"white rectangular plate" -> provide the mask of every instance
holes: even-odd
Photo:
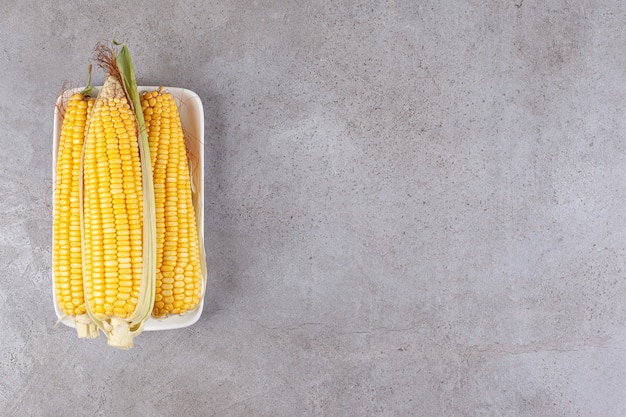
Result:
[[[193,202],[197,220],[199,224],[199,236],[201,240],[201,247],[204,247],[204,219],[203,214],[204,198],[203,194],[204,178],[204,154],[203,150],[204,140],[204,115],[202,101],[195,92],[183,88],[165,87],[173,96],[179,108],[182,126],[185,133],[185,139],[188,149],[193,195]],[[177,329],[192,325],[199,319],[202,313],[204,300],[202,299],[198,308],[183,315],[175,315],[160,319],[150,318],[145,322],[144,331]],[[81,91],[81,87],[66,91],[57,98],[54,115],[53,138],[53,188],[56,182],[56,164],[62,121],[62,113],[60,112],[71,95]],[[54,271],[52,271],[53,295],[55,312],[61,322],[71,327],[75,327],[72,318],[64,317],[58,305],[54,285]],[[160,88],[156,86],[140,86],[138,91],[151,91]],[[99,87],[95,87],[93,94],[97,94]],[[206,276],[203,276],[204,281],[206,284]]]

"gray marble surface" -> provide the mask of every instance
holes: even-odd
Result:
[[[626,47],[626,4],[622,1],[308,1],[147,2],[26,1],[4,0],[0,20],[0,241],[0,415],[11,416],[626,416]],[[180,86],[198,92],[205,109],[205,230],[209,276],[203,316],[188,329],[142,333],[131,351],[112,350],[103,338],[92,341],[77,340],[72,329],[55,325],[51,285],[51,143],[54,100],[64,83],[81,86],[96,42],[115,38],[130,44],[140,84]]]

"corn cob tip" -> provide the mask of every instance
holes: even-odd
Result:
[[[94,50],[94,58],[97,63],[105,72],[109,76],[113,77],[121,84],[123,84],[123,78],[119,68],[115,51],[113,49],[102,42],[99,42],[96,46]]]
[[[94,339],[98,337],[99,333],[98,329],[96,325],[87,314],[83,314],[76,316],[75,321],[76,326],[77,334],[79,338],[85,338]]]
[[[117,317],[112,317],[111,320],[110,329],[107,335],[109,345],[120,349],[127,350],[133,347],[134,341],[134,337],[140,332],[133,332],[131,331],[127,321]]]

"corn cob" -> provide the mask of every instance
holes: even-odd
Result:
[[[56,298],[59,307],[63,315],[72,317],[76,326],[78,337],[94,338],[98,336],[98,330],[86,313],[84,297],[82,273],[82,254],[80,220],[79,182],[82,147],[88,119],[95,99],[88,97],[91,90],[90,81],[84,90],[69,97],[66,105],[61,129],[56,167],[56,177],[54,195],[53,238],[53,264]]]
[[[192,199],[191,181],[183,131],[176,102],[170,93],[161,88],[157,91],[145,92],[140,96],[149,142],[155,194],[156,226],[156,282],[154,307],[152,313],[152,317],[161,317],[173,314],[183,314],[198,307],[203,293],[204,280],[201,264],[200,244]]]
[[[133,103],[138,101],[135,83],[133,92],[134,75],[126,46],[121,50],[126,53],[120,67],[111,51],[104,51],[101,57],[110,74],[107,78],[94,104],[84,146],[82,166],[82,181],[83,267],[84,285],[87,313],[107,337],[110,345],[122,348],[130,348],[133,344],[133,338],[143,330],[143,324],[152,309],[154,292],[154,235],[154,206],[149,151],[145,135],[139,137],[143,120],[133,109]]]

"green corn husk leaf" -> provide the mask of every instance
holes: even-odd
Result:
[[[156,215],[153,179],[149,143],[136,80],[133,63],[127,45],[123,44],[116,60],[118,69],[121,75],[124,87],[129,98],[137,120],[139,139],[139,146],[142,170],[144,222],[143,229],[143,268],[142,289],[146,292],[146,296],[140,298],[140,302],[131,320],[130,332],[138,334],[142,331],[145,320],[149,318],[154,305],[156,278]]]
[[[88,69],[88,79],[86,84],[82,91],[79,93],[86,97],[90,97],[92,94],[94,88],[91,84],[92,74],[92,66],[93,65],[89,64]]]

